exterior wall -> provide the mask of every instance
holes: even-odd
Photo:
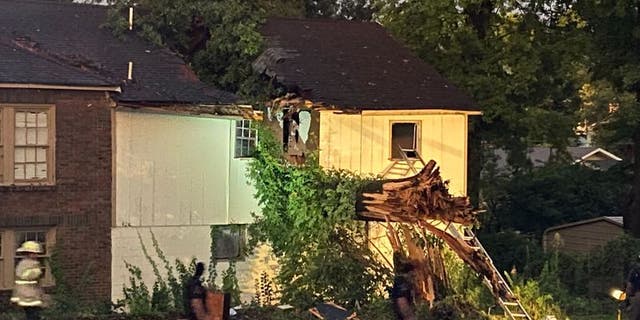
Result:
[[[562,252],[573,253],[587,253],[623,235],[624,231],[622,227],[613,223],[601,220],[590,223],[581,224],[557,230],[552,230],[544,233],[543,245],[546,250],[551,250],[554,246],[558,246],[558,250]]]
[[[320,111],[319,152],[319,160],[321,165],[326,168],[346,169],[363,174],[379,175],[394,162],[391,158],[391,123],[396,122],[418,122],[418,149],[424,161],[435,160],[440,168],[441,176],[446,180],[450,180],[450,192],[455,195],[465,195],[467,184],[467,128],[468,118],[466,114],[449,112],[404,110],[393,111],[364,111],[360,114],[337,113],[331,110]],[[383,257],[382,262],[392,263],[393,250],[386,234],[386,227],[384,223],[369,222],[368,227],[372,250]],[[386,178],[398,178],[398,176],[390,176]],[[414,175],[410,170],[407,175]]]
[[[210,226],[167,226],[165,227],[122,227],[113,229],[112,234],[114,245],[113,249],[114,263],[112,267],[113,277],[112,298],[114,302],[123,297],[122,288],[129,285],[129,275],[124,267],[124,261],[141,268],[144,283],[151,288],[155,280],[154,274],[150,264],[143,254],[141,239],[150,256],[157,264],[161,274],[165,280],[167,273],[163,263],[157,255],[153,246],[151,236],[152,232],[158,242],[159,247],[173,267],[176,259],[188,265],[193,258],[203,262],[208,266],[210,255]],[[268,246],[260,246],[248,257],[236,263],[236,271],[243,301],[248,302],[255,296],[255,282],[262,272],[266,272],[270,279],[274,279],[278,265]],[[228,261],[219,261],[217,265],[218,277],[216,283],[221,286],[221,273],[228,268]],[[208,272],[205,272],[205,280]]]
[[[393,112],[387,111],[364,111],[360,114],[340,114],[329,110],[321,111],[320,120],[320,164],[324,167],[345,169],[366,174],[381,174],[391,163],[391,122],[419,122],[419,151],[425,162],[431,159],[435,160],[440,168],[442,177],[446,180],[450,180],[450,192],[455,195],[466,195],[467,153],[467,115],[460,113],[456,113],[402,111]]]
[[[77,289],[85,298],[95,300],[109,299],[111,278],[110,270],[111,258],[110,218],[111,210],[112,165],[111,158],[111,102],[104,92],[0,89],[0,103],[54,104],[56,113],[55,186],[0,186],[0,230],[18,230],[55,229],[56,248],[60,255],[59,262],[65,283]]]
[[[248,159],[234,159],[235,120],[226,118],[210,118],[122,111],[117,111],[115,116],[116,162],[115,216],[112,231],[113,246],[112,251],[112,299],[116,300],[122,296],[122,286],[127,282],[129,277],[124,261],[141,267],[145,283],[152,285],[155,279],[150,265],[144,258],[138,236],[140,234],[151,256],[155,256],[150,238],[152,231],[168,260],[172,262],[178,259],[186,263],[193,257],[208,263],[210,254],[210,225],[245,224],[253,222],[252,213],[259,213],[259,207],[253,196],[255,191],[248,183],[246,172]],[[249,280],[252,268],[251,258],[237,264],[239,280],[249,295],[253,290],[253,281]],[[219,270],[226,267],[221,263]]]

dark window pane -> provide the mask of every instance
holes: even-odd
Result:
[[[416,123],[392,123],[392,136],[391,140],[392,144],[392,159],[401,159],[400,148],[405,149],[416,149]]]
[[[219,259],[227,259],[239,257],[241,252],[241,247],[243,243],[244,239],[243,234],[243,226],[235,226],[233,227],[226,227],[222,228],[217,233],[215,239],[215,244],[216,248],[215,257]]]

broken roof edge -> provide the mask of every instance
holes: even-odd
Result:
[[[77,85],[46,84],[42,83],[23,83],[5,82],[7,83],[0,82],[0,88],[7,89],[34,89],[57,90],[87,91],[103,91],[116,92],[120,93],[122,91],[120,86],[99,86]]]
[[[470,116],[482,115],[482,111],[467,110],[451,108],[426,108],[422,107],[410,108],[391,108],[387,109],[360,107],[354,107],[338,106],[325,103],[321,101],[314,101],[310,99],[305,99],[293,91],[282,96],[269,100],[270,107],[276,106],[280,108],[290,106],[318,110],[330,110],[339,111],[343,113],[347,113],[354,114],[358,113],[367,114],[396,114],[400,113],[407,114],[462,114]]]
[[[262,120],[262,112],[254,110],[251,105],[239,104],[154,104],[136,103],[118,102],[115,108],[121,110],[140,112],[145,112],[162,114],[199,117],[220,118],[220,117],[227,118],[241,119]]]

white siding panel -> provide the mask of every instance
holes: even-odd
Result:
[[[230,120],[130,112],[116,112],[116,225],[149,226],[215,224],[227,224],[227,183],[229,179]]]
[[[251,213],[260,214],[260,209],[257,201],[254,196],[256,192],[255,188],[249,184],[247,173],[250,159],[231,159],[229,178],[229,214],[228,221],[232,224],[243,224],[252,223],[254,220]]]

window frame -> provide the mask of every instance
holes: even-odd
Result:
[[[0,244],[0,248],[2,256],[0,256],[0,291],[14,288],[16,260],[18,256],[16,252],[17,246],[20,246],[16,242],[18,233],[23,232],[45,232],[45,239],[46,253],[37,256],[45,260],[44,269],[45,267],[45,273],[40,282],[43,287],[50,287],[55,285],[55,280],[52,273],[51,266],[51,258],[56,242],[56,229],[48,227],[23,227],[25,228],[5,229],[0,229],[0,237],[2,237],[2,241]]]
[[[235,256],[225,256],[219,255],[218,250],[218,243],[219,239],[214,238],[214,242],[216,245],[215,255],[215,259],[219,261],[223,261],[240,260],[244,258],[247,247],[248,239],[248,224],[228,224],[226,225],[216,225],[215,228],[217,228],[215,235],[216,236],[225,232],[225,231],[229,231],[232,235],[237,232],[237,243],[238,251]]]
[[[21,185],[27,186],[40,185],[55,185],[55,139],[56,133],[55,122],[55,105],[47,104],[0,104],[0,171],[0,186]],[[15,137],[16,125],[15,116],[16,112],[45,112],[47,115],[47,143],[45,147],[47,177],[42,179],[35,179],[15,180],[15,156],[16,144]],[[27,145],[21,147],[38,147],[38,145]]]
[[[248,119],[236,119],[234,123],[234,128],[233,132],[234,140],[233,150],[234,154],[234,159],[249,159],[253,158],[257,145],[258,139],[258,134],[257,129],[252,127],[252,120]],[[238,153],[238,143],[242,143],[243,141],[247,141],[250,145],[252,141],[254,145],[249,147],[249,154],[244,154],[243,151],[242,144],[240,147],[240,153]],[[249,136],[244,135],[245,130],[249,130]],[[238,130],[241,130],[242,135],[238,136]],[[248,123],[248,127],[243,126],[246,123]],[[238,126],[240,122],[242,125]],[[250,134],[253,133],[253,136]]]
[[[414,124],[414,137],[413,141],[414,145],[414,150],[421,152],[421,121],[417,120],[394,120],[389,122],[389,158],[387,159],[394,161],[398,160],[402,160],[402,157],[394,157],[394,149],[398,147],[394,145],[393,140],[394,142],[393,135],[393,125],[398,124]]]

